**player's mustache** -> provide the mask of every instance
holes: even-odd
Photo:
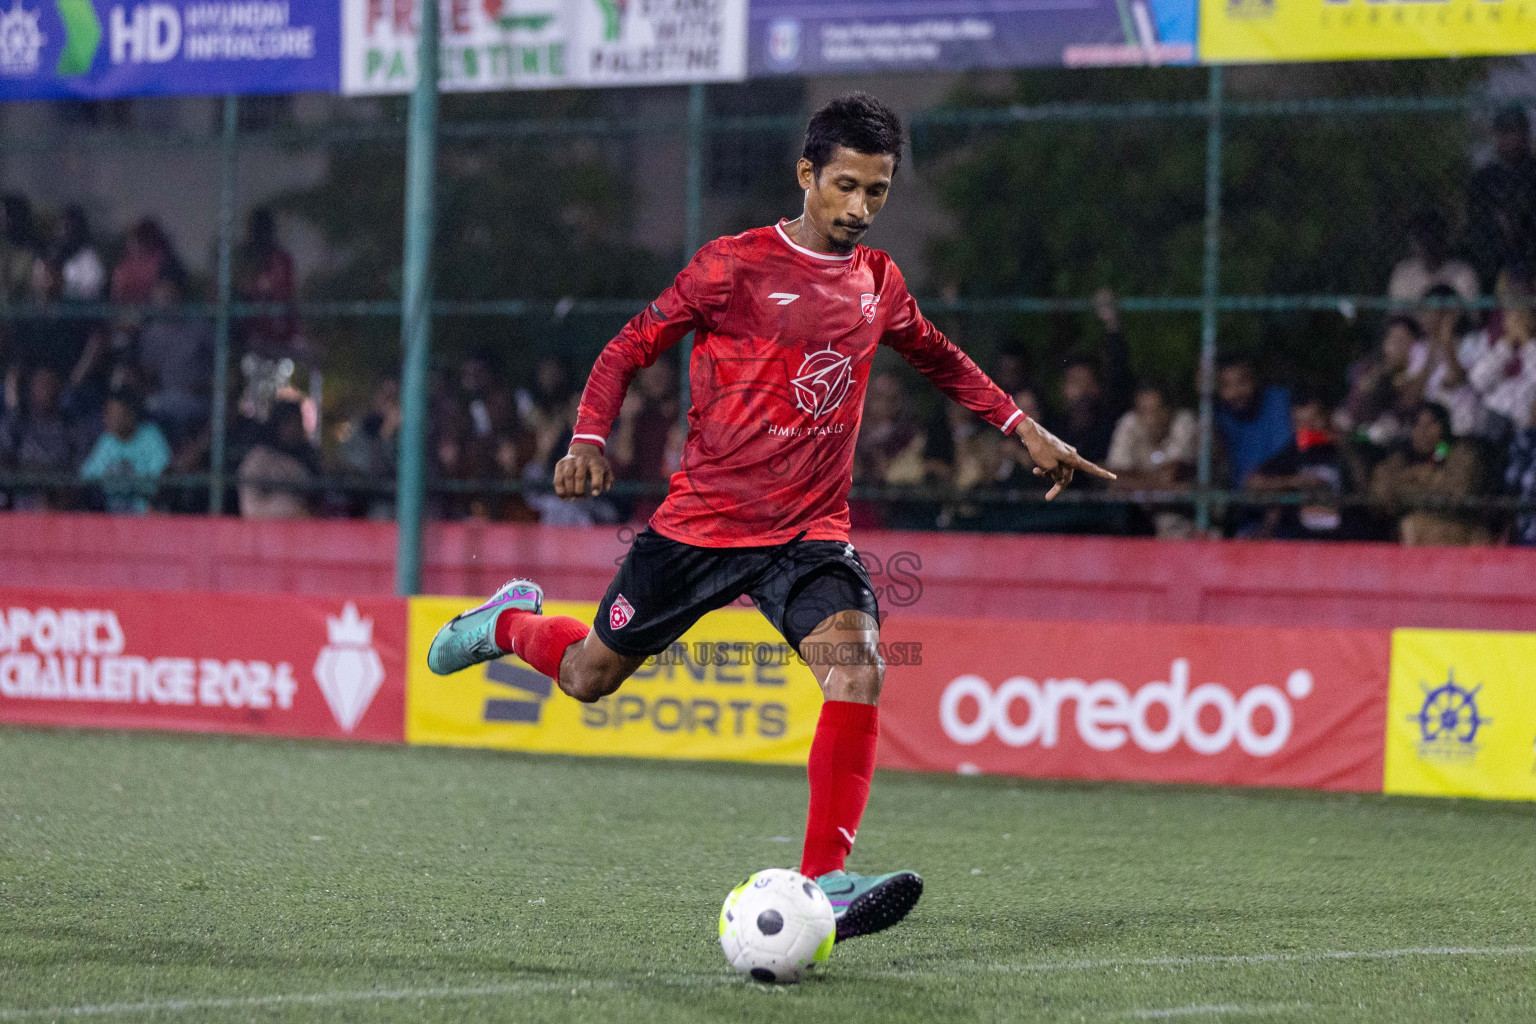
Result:
[[[834,219],[834,225],[857,231],[867,230],[868,224],[863,222],[853,221],[842,219]]]

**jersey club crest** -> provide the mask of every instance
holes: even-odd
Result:
[[[868,293],[862,293],[860,297],[860,304],[861,312],[867,323],[873,323],[880,298],[880,294]]]
[[[623,595],[619,593],[610,607],[610,627],[615,630],[621,629],[631,621],[635,613],[633,608]]]
[[[851,357],[841,355],[829,347],[805,356],[797,376],[791,380],[796,406],[815,419],[837,408],[848,392],[852,377]]]

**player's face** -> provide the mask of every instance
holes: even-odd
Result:
[[[850,253],[860,242],[887,200],[895,167],[895,156],[862,153],[839,146],[819,175],[815,174],[809,160],[802,158],[797,165],[798,182],[805,193],[805,217],[813,232],[834,252]]]

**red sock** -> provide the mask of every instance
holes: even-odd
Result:
[[[809,756],[808,769],[810,796],[800,873],[813,878],[842,868],[851,849],[868,799],[874,766],[878,728],[878,709],[875,705],[829,700],[823,705]]]
[[[540,673],[558,682],[560,665],[565,652],[570,645],[584,639],[589,634],[589,627],[576,619],[564,616],[546,616],[518,609],[508,609],[498,616],[495,628],[494,642],[504,651],[511,651]]]

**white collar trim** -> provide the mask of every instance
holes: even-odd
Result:
[[[850,253],[842,256],[820,253],[801,246],[792,241],[784,230],[783,226],[786,221],[782,219],[774,226],[778,235],[789,247],[800,253],[820,260],[841,262],[851,260],[856,253]]]

